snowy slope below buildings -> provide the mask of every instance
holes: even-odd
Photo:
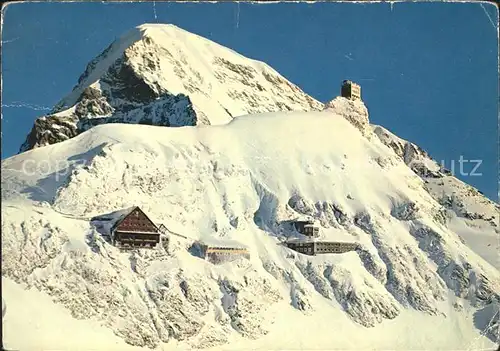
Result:
[[[20,154],[2,162],[2,216],[3,276],[45,292],[79,319],[94,318],[129,343],[138,346],[180,345],[184,347],[285,348],[300,345],[305,348],[377,348],[422,349],[493,348],[498,325],[494,317],[500,292],[500,271],[482,258],[478,248],[471,248],[459,239],[467,219],[449,211],[428,192],[425,181],[415,174],[394,150],[371,135],[364,136],[367,121],[355,117],[361,110],[344,99],[335,101],[335,108],[319,112],[272,113],[240,117],[226,125],[176,128],[103,124],[64,142]],[[153,220],[191,238],[232,240],[248,247],[252,258],[216,266],[189,254],[191,241],[173,237],[170,243],[155,250],[122,253],[105,241],[91,224],[89,218],[133,205],[139,205]],[[308,214],[322,224],[322,238],[358,242],[363,249],[339,255],[303,256],[278,244],[289,234],[283,222]],[[293,345],[280,338],[283,330],[296,331]],[[343,336],[325,338],[321,333],[331,333],[330,325]],[[494,226],[483,226],[484,235],[496,235]],[[363,332],[363,342],[351,339]],[[414,335],[417,325],[423,335]],[[304,325],[312,327],[304,334]]]
[[[96,125],[107,123],[134,123],[176,127],[181,126],[225,124],[236,116],[259,112],[320,110],[324,105],[312,98],[265,63],[247,58],[214,42],[171,25],[159,24],[145,24],[132,29],[114,42],[89,64],[71,93],[57,104],[51,114],[37,119],[30,134],[21,148],[21,152],[37,147],[67,140]]]

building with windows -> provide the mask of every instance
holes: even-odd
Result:
[[[315,255],[315,242],[312,240],[294,239],[292,239],[285,242],[286,246],[291,249],[300,253],[308,255]]]
[[[94,217],[92,220],[95,224],[100,223],[99,228],[103,228],[103,222],[109,230],[107,234],[110,238],[112,244],[120,248],[126,249],[143,248],[153,248],[159,243],[162,232],[150,218],[137,205],[123,210],[119,210],[103,216]]]

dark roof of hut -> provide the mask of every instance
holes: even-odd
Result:
[[[144,216],[156,226],[155,222],[150,219],[139,206],[132,206],[127,208],[119,210],[106,214],[98,216],[92,218],[91,221],[103,221],[107,222],[111,231],[118,225],[130,214],[137,209],[144,214]]]

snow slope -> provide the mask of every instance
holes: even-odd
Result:
[[[172,128],[110,124],[97,126],[67,141],[25,152],[2,161],[2,276],[46,293],[58,304],[65,306],[76,319],[96,319],[130,344],[150,348],[175,345],[179,347],[227,349],[270,348],[357,349],[365,347],[381,349],[475,349],[494,348],[498,326],[497,302],[500,298],[500,271],[481,257],[480,247],[470,247],[459,238],[468,220],[447,209],[430,194],[423,179],[413,172],[395,151],[365,130],[366,122],[359,119],[359,106],[338,98],[333,107],[321,112],[270,113],[240,117],[225,125]],[[156,249],[124,253],[109,245],[89,219],[137,204],[155,221],[188,238],[173,237]],[[304,256],[279,245],[284,238],[295,235],[287,229],[287,221],[303,215],[313,216],[321,225],[321,238],[361,243],[361,250],[337,255]],[[249,249],[251,258],[215,266],[190,254],[189,247],[195,239],[217,240],[237,242]],[[494,235],[494,226],[483,227],[485,235]],[[288,341],[282,337],[284,331],[294,332]]]
[[[8,310],[3,319],[3,344],[6,350],[91,350],[102,349],[105,344],[107,350],[126,351],[141,350],[141,348],[129,345],[113,334],[111,330],[98,326],[97,321],[85,320],[75,320],[62,306],[54,304],[50,297],[45,294],[35,290],[26,290],[20,285],[7,278],[2,278],[2,298],[8,301]]]
[[[172,25],[160,24],[144,24],[131,30],[115,41],[89,64],[71,93],[59,102],[50,115],[38,118],[21,151],[62,141],[75,136],[93,126],[105,123],[135,123],[166,126],[210,125],[227,123],[236,116],[259,112],[320,110],[324,105],[305,93],[265,63],[247,58],[225,47]]]

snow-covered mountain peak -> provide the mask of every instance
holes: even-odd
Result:
[[[299,111],[322,110],[323,104],[312,98],[265,63],[248,58],[212,41],[172,25],[154,24],[145,24],[132,29],[116,40],[89,64],[71,93],[57,104],[50,115],[39,118],[21,149],[23,151],[69,139],[96,125],[106,123],[135,123],[174,127],[179,126],[221,124],[227,123],[236,116],[254,113],[281,111]]]

